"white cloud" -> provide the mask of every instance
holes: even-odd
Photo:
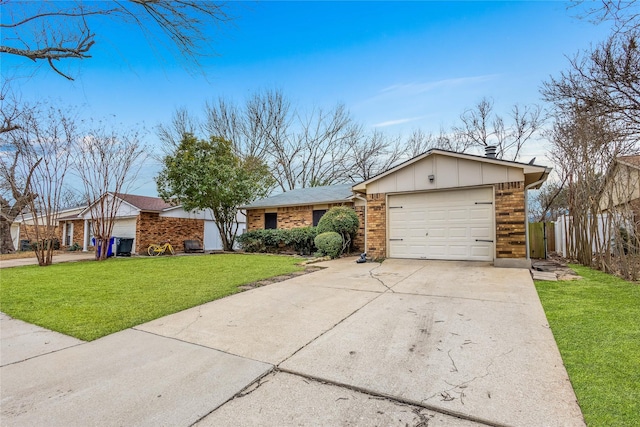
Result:
[[[416,83],[404,83],[391,85],[385,88],[380,91],[381,94],[393,93],[404,95],[417,94],[426,92],[435,89],[447,87],[453,87],[489,81],[499,76],[498,74],[489,74],[491,75],[486,75],[466,77],[446,79],[428,82]]]
[[[372,126],[377,128],[384,127],[407,123],[421,119],[423,117],[411,117],[409,118],[404,118],[393,120],[386,121],[375,124]]]

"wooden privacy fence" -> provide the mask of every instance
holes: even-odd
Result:
[[[534,258],[545,259],[549,253],[556,250],[555,239],[555,224],[551,222],[528,223],[529,231],[529,254],[530,258]]]

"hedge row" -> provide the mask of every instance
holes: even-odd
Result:
[[[315,252],[314,240],[317,234],[316,227],[302,227],[291,229],[272,229],[256,230],[250,231],[238,236],[238,241],[242,249],[247,252],[279,252],[288,250],[292,250],[301,255],[310,255]]]
[[[289,229],[269,229],[249,231],[238,237],[238,242],[243,250],[247,252],[278,252],[292,250],[302,255],[311,255],[318,248],[318,254],[331,256],[331,258],[335,258],[349,249],[353,237],[357,232],[359,225],[359,218],[353,209],[346,207],[333,207],[322,216],[317,227],[305,227]]]

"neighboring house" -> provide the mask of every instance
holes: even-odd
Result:
[[[600,202],[600,208],[602,212],[615,211],[619,213],[627,214],[628,218],[636,224],[640,224],[640,155],[633,156],[621,156],[616,159],[607,174],[606,181]]]
[[[57,214],[55,233],[59,240],[62,246],[69,246],[73,243],[66,242],[81,242],[83,226],[83,221],[78,219],[78,214],[84,210],[87,206],[77,206],[60,210]],[[25,214],[17,217],[11,227],[11,233],[15,250],[20,250],[20,240],[35,240],[35,229],[34,220],[31,214]],[[39,222],[41,223],[45,222],[43,217]]]
[[[352,205],[360,214],[361,219],[363,247],[370,258],[402,258],[491,261],[497,266],[528,267],[526,190],[539,188],[547,178],[551,169],[543,166],[433,149],[352,187],[351,195],[342,192],[340,199],[320,201],[316,199],[295,200],[298,195],[313,194],[306,192],[314,189],[296,190],[266,199],[247,206],[248,229],[276,227],[281,228],[312,224],[313,211],[332,204]]]
[[[600,212],[593,223],[595,233],[591,241],[591,250],[595,253],[608,249],[612,251],[618,250],[615,243],[621,228],[631,235],[637,234],[640,229],[640,155],[634,156],[621,156],[616,158],[606,173],[605,184],[599,196],[599,206]],[[568,215],[560,215],[555,222],[555,229],[556,251],[566,257],[570,255],[570,248],[575,248],[575,231],[572,231],[572,217]]]
[[[205,250],[222,250],[222,245],[218,229],[210,210],[186,212],[181,206],[174,206],[157,197],[140,196],[128,194],[119,194],[109,193],[103,197],[109,199],[119,198],[120,205],[116,213],[112,237],[129,238],[134,239],[132,252],[144,254],[149,245],[155,243],[171,242],[176,251],[184,251],[183,240],[198,240],[202,242]],[[79,216],[83,224],[83,232],[81,245],[86,252],[91,243],[91,209],[97,202],[82,210]],[[245,218],[243,213],[239,212],[237,219],[239,235],[245,230]],[[111,199],[106,202],[111,204]]]
[[[359,215],[361,226],[361,230],[354,239],[354,246],[359,249],[364,249],[364,200],[358,200],[352,191],[352,184],[315,187],[296,189],[257,201],[241,208],[246,210],[248,231],[259,229],[288,229],[309,226],[317,226],[320,219],[329,208],[336,206],[346,206],[353,207]]]

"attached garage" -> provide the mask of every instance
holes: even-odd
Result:
[[[497,266],[528,267],[526,194],[529,189],[539,188],[546,179],[551,170],[545,166],[433,149],[366,181],[352,186],[356,199],[365,200],[365,249],[370,258],[407,258],[449,260],[492,261]]]
[[[493,260],[495,235],[494,228],[493,187],[478,188],[447,191],[425,192],[390,195],[388,199],[389,239],[389,256],[393,258],[402,258],[489,261]]]

